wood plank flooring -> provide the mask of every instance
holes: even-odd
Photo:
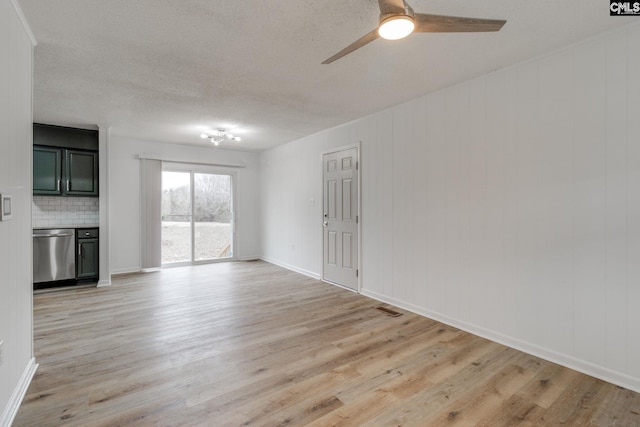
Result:
[[[381,303],[263,262],[243,262],[179,268],[113,279],[112,287],[79,289],[34,295],[35,353],[40,366],[13,426],[318,426],[640,426],[640,395],[394,307],[387,307],[404,314],[395,318],[376,308]]]

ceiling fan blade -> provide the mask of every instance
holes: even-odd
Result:
[[[337,60],[363,46],[375,40],[379,37],[377,28],[358,40],[326,60],[321,63],[324,64],[328,64],[333,62]]]
[[[405,4],[403,0],[378,0],[380,9],[381,15],[390,14],[405,14]]]
[[[499,31],[507,21],[503,20],[471,18],[425,14],[415,14],[414,18],[416,25],[414,32],[482,32]]]

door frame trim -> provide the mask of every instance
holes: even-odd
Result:
[[[363,273],[362,262],[362,219],[363,215],[362,210],[362,175],[361,171],[362,164],[361,160],[362,144],[362,140],[354,143],[323,150],[320,156],[320,165],[321,172],[320,176],[321,200],[318,217],[321,225],[324,219],[323,215],[324,211],[324,155],[350,149],[356,149],[356,158],[357,166],[356,173],[358,180],[357,189],[358,193],[357,200],[358,217],[357,226],[357,247],[358,251],[357,258],[357,289],[355,290],[325,279],[324,262],[324,229],[320,224],[320,230],[322,234],[320,241],[322,246],[321,255],[321,281],[361,294]]]

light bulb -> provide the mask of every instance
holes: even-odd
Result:
[[[203,133],[199,136],[203,139],[209,138],[208,137],[208,135],[204,133]]]
[[[406,37],[413,32],[415,25],[413,19],[408,16],[402,15],[400,16],[393,16],[383,21],[379,26],[378,33],[382,38],[389,40],[397,40]]]

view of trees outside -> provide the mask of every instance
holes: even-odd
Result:
[[[193,211],[195,247],[194,260],[202,260],[231,257],[231,244],[232,240],[231,227],[232,211],[231,176],[225,175],[194,173]],[[162,263],[169,263],[191,261],[191,225],[192,205],[190,185],[190,172],[175,172],[163,171],[162,213]]]
[[[201,174],[197,173],[194,175],[195,203],[194,215],[196,222],[207,222],[230,223],[231,219],[231,176],[225,175]]]

